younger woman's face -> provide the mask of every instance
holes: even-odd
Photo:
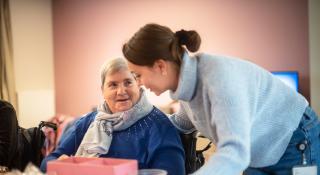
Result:
[[[178,77],[172,74],[172,67],[170,67],[170,63],[162,60],[161,63],[156,62],[152,67],[136,65],[128,61],[128,66],[130,71],[132,72],[136,79],[139,85],[143,85],[144,86],[148,89],[153,92],[157,95],[161,94],[167,90],[171,90],[175,91],[177,82],[176,78]]]

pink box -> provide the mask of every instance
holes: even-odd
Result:
[[[136,160],[123,159],[107,158],[95,158],[75,157],[71,157],[61,160],[57,160],[48,162],[47,171],[47,175],[137,175],[138,169],[138,165]]]

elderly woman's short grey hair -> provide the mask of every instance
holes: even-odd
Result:
[[[105,78],[108,74],[112,74],[118,72],[122,70],[128,70],[128,66],[126,60],[122,58],[116,58],[106,61],[103,65],[101,71],[101,87],[103,87],[105,82]]]

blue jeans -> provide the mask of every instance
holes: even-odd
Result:
[[[276,164],[271,166],[260,168],[248,168],[244,171],[244,175],[292,175],[292,167],[298,165],[302,165],[302,153],[297,149],[297,145],[303,141],[307,141],[307,147],[305,153],[308,165],[318,165],[318,175],[320,175],[320,122],[317,114],[313,111],[311,107],[307,107],[305,112],[300,122],[299,127],[295,130],[287,148],[285,152],[280,159]]]

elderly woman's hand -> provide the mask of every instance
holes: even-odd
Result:
[[[69,156],[65,154],[61,155],[57,160],[62,160],[68,158],[69,158]]]

